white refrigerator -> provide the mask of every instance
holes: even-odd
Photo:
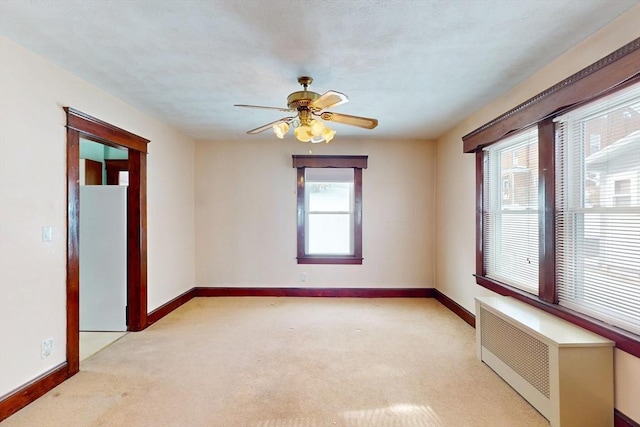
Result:
[[[127,213],[126,204],[127,186],[88,185],[80,187],[80,216],[79,233],[80,283],[79,287],[80,305],[80,331],[126,331],[127,273]]]

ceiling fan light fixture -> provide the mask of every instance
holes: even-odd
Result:
[[[283,139],[290,127],[288,123],[284,122],[280,122],[273,125],[273,130],[275,134],[279,139]]]
[[[316,120],[312,120],[310,123],[312,133],[314,137],[321,137],[326,127],[321,121]]]
[[[329,128],[325,126],[325,129],[323,133],[323,137],[326,143],[329,143],[334,137],[336,133],[336,131]]]
[[[313,118],[315,116],[325,121],[338,123],[372,130],[378,126],[378,119],[330,112],[325,109],[341,105],[349,101],[345,94],[331,90],[321,95],[308,90],[308,86],[312,83],[313,79],[308,76],[299,76],[298,83],[303,86],[303,90],[291,93],[287,98],[287,108],[271,107],[243,104],[233,104],[238,107],[274,110],[297,113],[295,116],[287,117],[266,124],[246,132],[251,135],[260,133],[272,128],[278,139],[283,139],[290,128],[294,128],[293,132],[297,140],[304,142],[318,143],[323,142],[329,143],[334,137],[336,132],[321,121]]]
[[[330,142],[333,138],[336,132],[327,126],[322,122],[314,119],[311,123],[311,128],[313,137],[311,141],[313,143],[326,142]]]
[[[313,138],[313,134],[310,126],[306,125],[301,125],[294,130],[294,134],[297,139],[301,142],[309,142]]]

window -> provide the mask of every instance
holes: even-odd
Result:
[[[362,169],[367,167],[367,156],[303,156],[293,155],[293,164],[297,171],[297,259],[299,264],[362,264]]]
[[[623,179],[621,180],[615,180],[614,184],[613,205],[617,207],[627,207],[631,206],[631,200],[632,196],[631,189],[631,179]]]
[[[615,341],[618,348],[640,358],[640,202],[640,76],[635,65],[640,59],[640,39],[636,39],[609,55],[462,137],[464,151],[476,155],[476,283],[500,294],[511,296]],[[536,143],[517,142],[530,129],[537,129]],[[517,180],[515,170],[526,170],[530,177],[529,188]],[[522,262],[528,258],[533,261],[537,239],[537,266]],[[530,158],[526,159],[516,151],[528,146]],[[537,215],[537,237],[532,227],[534,211]],[[522,198],[537,191],[537,201]],[[518,232],[513,232],[516,217],[520,220]]]
[[[127,171],[118,171],[118,185],[128,186],[129,180],[129,172]]]
[[[305,253],[311,255],[354,255],[353,237],[354,195],[354,170],[350,168],[305,168]]]
[[[484,259],[486,276],[512,285],[518,288],[537,295],[538,288],[538,148],[537,129],[533,128],[510,137],[485,149],[486,163],[484,170],[484,181],[485,207],[483,219],[484,241]]]
[[[559,304],[640,335],[640,194],[637,182],[640,177],[640,84],[576,110],[556,119],[556,181],[557,189],[556,212],[556,283]],[[604,130],[599,151],[593,151],[591,141],[585,137],[593,126]],[[628,118],[635,111],[635,126]]]

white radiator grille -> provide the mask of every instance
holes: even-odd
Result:
[[[548,345],[531,336],[485,309],[481,309],[481,345],[501,360],[541,393],[548,398],[550,397],[549,379],[549,350]]]

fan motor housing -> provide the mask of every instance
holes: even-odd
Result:
[[[307,107],[313,101],[320,97],[320,95],[314,92],[305,90],[292,93],[288,96],[287,100],[287,104],[289,108],[293,109],[297,109],[300,107]]]

